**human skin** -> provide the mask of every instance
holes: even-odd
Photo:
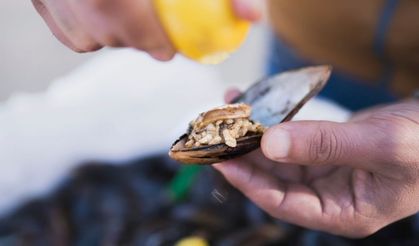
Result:
[[[71,0],[32,0],[35,7],[56,37],[64,44],[75,51],[80,52],[85,52],[94,51],[106,46],[113,47],[132,47],[147,52],[154,58],[158,60],[165,61],[172,59],[176,52],[158,19],[153,6],[153,0],[119,0],[115,1],[103,0],[85,0],[81,1]],[[255,21],[261,17],[260,11],[256,2],[261,0],[232,0],[233,7],[237,16],[246,20]]]
[[[305,227],[347,237],[358,238],[370,235],[389,224],[419,212],[419,100],[409,100],[391,105],[379,106],[357,113],[347,123],[338,123],[322,121],[306,121],[285,123],[269,128],[262,138],[261,149],[237,159],[214,165],[226,178],[234,186],[273,217]],[[237,92],[231,91],[227,95],[228,102]]]

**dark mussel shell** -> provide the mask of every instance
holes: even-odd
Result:
[[[309,100],[320,92],[327,82],[331,73],[331,66],[314,66],[281,73],[277,75],[260,81],[256,83],[233,102],[236,103],[245,103],[252,106],[252,113],[251,120],[258,122],[267,127],[291,120],[305,104]],[[211,145],[192,148],[187,148],[184,146],[188,137],[186,133],[178,139],[172,146],[169,153],[171,158],[185,164],[212,164],[235,158],[248,153],[260,147],[262,134],[246,136],[237,140],[237,147],[232,148],[224,144]]]
[[[203,146],[194,148],[185,148],[184,145],[188,137],[186,134],[174,143],[168,155],[173,159],[186,164],[211,164],[216,163],[235,158],[242,155],[246,154],[256,149],[260,146],[260,143],[262,136],[261,134],[256,135],[246,136],[237,140],[237,146],[233,148],[228,146],[225,144],[219,144],[207,146]]]

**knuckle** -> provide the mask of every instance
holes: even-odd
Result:
[[[102,46],[96,43],[88,43],[84,44],[80,44],[72,47],[69,47],[74,51],[78,53],[83,53],[95,51],[101,48],[102,48]]]
[[[84,53],[87,52],[82,49],[78,47],[74,46],[66,46],[68,47],[72,50],[77,53]]]
[[[311,162],[319,164],[328,163],[338,160],[341,155],[342,146],[342,142],[338,138],[335,132],[331,129],[319,128],[312,138],[308,143],[309,147],[308,149],[309,159]]]
[[[88,50],[82,47],[76,46],[70,46],[72,47],[68,47],[72,50],[77,53],[84,53],[88,52]]]
[[[94,51],[100,49],[102,46],[92,37],[91,36],[80,29],[81,30],[77,30],[73,31],[72,35],[68,35],[71,43],[74,47],[72,48],[77,52],[81,53]]]
[[[75,29],[69,32],[59,32],[55,35],[59,40],[74,51],[80,53],[82,53],[94,51],[100,49],[102,46],[96,40],[83,30],[81,29]]]
[[[110,34],[105,34],[100,38],[100,42],[105,46],[114,47],[119,47],[123,46],[123,43],[119,41],[116,35]]]

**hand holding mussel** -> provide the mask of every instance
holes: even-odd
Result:
[[[211,164],[238,157],[259,148],[261,139],[264,132],[270,126],[291,120],[307,101],[316,95],[323,88],[330,76],[332,69],[328,66],[316,66],[285,72],[258,82],[252,86],[231,104],[216,108],[200,114],[198,118],[191,122],[188,131],[174,143],[169,153],[170,157],[185,164]]]

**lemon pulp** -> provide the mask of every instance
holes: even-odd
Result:
[[[232,9],[231,0],[155,0],[155,7],[163,26],[177,50],[186,56],[201,63],[212,64],[220,63],[229,57],[229,55],[237,49],[245,39],[249,30],[250,26],[249,22],[240,19],[235,16]]]

